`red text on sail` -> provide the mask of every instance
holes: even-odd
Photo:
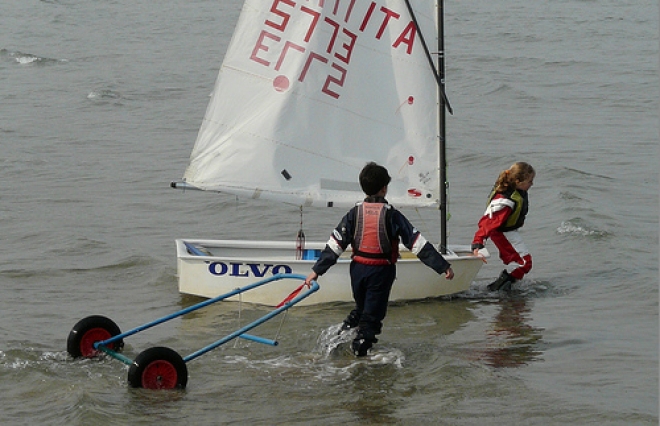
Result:
[[[303,84],[309,74],[322,75],[321,92],[336,99],[340,96],[341,89],[344,85],[359,37],[370,37],[381,42],[385,33],[393,34],[391,48],[400,49],[409,56],[412,52],[417,29],[411,20],[400,22],[402,14],[373,1],[369,2],[353,0],[273,0],[267,17],[253,47],[250,58],[254,62],[282,73],[296,73],[292,77]]]

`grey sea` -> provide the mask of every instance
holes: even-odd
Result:
[[[534,269],[507,294],[488,293],[484,288],[502,269],[495,250],[468,292],[449,298],[392,304],[374,355],[361,360],[332,347],[329,337],[352,306],[334,304],[292,309],[283,324],[277,348],[243,340],[227,344],[189,363],[189,383],[184,391],[150,391],[127,386],[127,366],[112,359],[74,360],[66,352],[67,335],[77,321],[89,315],[105,315],[127,330],[202,300],[178,293],[174,238],[294,239],[300,222],[297,207],[241,201],[229,196],[170,190],[169,182],[182,176],[241,6],[239,0],[23,0],[0,4],[0,423],[4,425],[278,424],[601,425],[658,425],[658,272],[659,4],[646,0],[558,0],[446,1],[447,93],[455,114],[448,117],[449,244],[469,244],[497,173],[519,160],[530,162],[537,170],[528,220],[521,233],[534,257]],[[223,336],[237,320],[237,303],[224,303],[127,338],[124,353],[131,358],[150,346],[168,346],[185,355]],[[307,239],[324,240],[344,212],[336,208],[306,212]],[[428,239],[438,239],[437,212],[404,211]],[[264,334],[275,333],[280,325],[267,323]],[[244,307],[247,314],[260,308]]]

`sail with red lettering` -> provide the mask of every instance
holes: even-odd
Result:
[[[223,192],[245,197],[267,199],[308,206],[350,206],[364,197],[358,183],[358,173],[367,162],[374,161],[385,166],[392,176],[387,199],[396,206],[437,206],[439,197],[438,98],[437,84],[419,39],[418,31],[403,0],[246,0],[222,66],[184,177],[185,184],[198,189]],[[436,38],[435,3],[427,0],[410,0],[420,28],[429,44]]]

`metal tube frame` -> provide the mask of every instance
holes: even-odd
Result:
[[[105,340],[94,343],[93,347],[126,364],[131,365],[134,361],[119,353],[106,347],[112,343],[186,314],[200,309],[246,291],[283,279],[296,279],[305,280],[306,276],[299,274],[277,274],[273,276],[243,287],[238,288],[229,292],[150,322]],[[319,283],[312,281],[309,289],[288,302],[249,324],[209,345],[183,358],[184,362],[190,361],[238,337],[256,342],[273,346],[278,345],[277,341],[247,334],[251,330],[287,310],[320,289]]]

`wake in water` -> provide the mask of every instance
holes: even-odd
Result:
[[[351,343],[356,335],[355,329],[345,331],[341,331],[342,323],[328,327],[320,334],[313,352],[321,355],[322,359],[346,358],[358,360],[363,360],[367,362],[383,364],[391,364],[401,368],[405,359],[403,354],[400,350],[379,346],[370,349],[366,357],[357,358],[352,354]]]
[[[456,299],[479,300],[513,298],[541,296],[554,293],[554,287],[551,282],[542,280],[536,280],[524,278],[512,284],[510,291],[489,291],[487,287],[492,280],[491,279],[481,282],[473,282],[469,289],[461,293],[445,298],[448,299]]]
[[[13,59],[16,62],[21,65],[44,64],[62,62],[69,62],[65,59],[57,59],[40,57],[32,54],[15,51],[10,51],[6,49],[0,49],[0,56],[6,56]]]
[[[349,330],[343,332],[341,331],[342,323],[329,327],[321,332],[313,352],[318,353],[325,358],[329,358],[336,355],[340,355],[351,354],[351,349],[350,345],[356,334],[355,329]]]
[[[578,218],[570,220],[566,221],[563,221],[557,229],[557,233],[561,235],[572,235],[586,237],[605,237],[609,236],[608,232],[597,229],[590,225],[583,220]]]
[[[316,380],[343,381],[353,376],[363,368],[371,366],[390,366],[396,369],[402,368],[405,360],[404,354],[400,349],[390,348],[385,345],[378,345],[370,350],[365,357],[357,357],[351,353],[351,343],[355,336],[355,330],[340,333],[341,323],[322,330],[313,349],[309,352],[285,355],[260,360],[240,355],[236,356],[228,356],[224,358],[225,362],[232,364],[242,364],[247,368],[266,372],[270,375],[274,374],[285,377],[294,376],[299,379],[306,377]]]

